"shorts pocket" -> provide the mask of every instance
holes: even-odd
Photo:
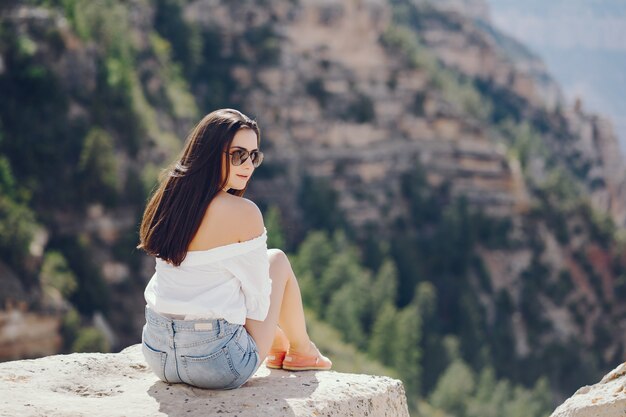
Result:
[[[165,376],[165,366],[167,358],[167,353],[155,349],[150,346],[144,341],[142,343],[142,351],[145,359],[151,370],[156,374],[158,378],[165,382],[168,382]]]
[[[235,333],[233,339],[234,343],[239,350],[243,353],[250,353],[253,349],[253,345],[252,347],[250,341],[251,335],[250,337],[245,327],[241,326]]]
[[[185,374],[182,379],[188,379],[187,383],[201,388],[222,389],[232,384],[240,375],[233,366],[229,351],[227,347],[223,347],[210,355],[198,356],[180,355],[181,360]]]

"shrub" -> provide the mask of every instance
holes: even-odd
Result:
[[[64,298],[69,297],[77,288],[77,282],[75,276],[68,266],[67,262],[61,253],[57,251],[50,251],[45,254],[40,276],[41,284],[44,288],[47,287],[53,288],[59,292]]]
[[[91,326],[82,328],[78,331],[78,335],[72,346],[72,352],[109,352],[110,348],[109,344],[103,334],[96,328]]]
[[[116,194],[118,185],[116,156],[112,137],[107,132],[100,128],[92,128],[87,135],[84,141],[80,156],[78,167],[78,172],[83,189],[83,195],[87,200],[94,201],[102,201],[111,203]]]

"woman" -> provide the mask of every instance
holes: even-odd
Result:
[[[260,134],[257,123],[235,109],[221,109],[206,115],[190,133],[179,158],[160,178],[160,184],[148,202],[140,228],[140,243],[137,247],[156,257],[155,273],[145,288],[146,322],[142,334],[142,349],[147,363],[161,380],[172,383],[181,382],[203,388],[226,389],[238,388],[253,375],[267,356],[266,367],[293,370],[328,370],[333,363],[320,353],[307,334],[299,286],[286,255],[279,249],[267,249],[267,236],[261,212],[253,202],[242,197],[253,173],[263,160],[263,153],[259,150]]]

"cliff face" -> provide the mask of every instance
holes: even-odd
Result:
[[[285,208],[295,206],[280,191],[280,181],[298,182],[302,174],[329,176],[339,170],[351,173],[356,181],[346,181],[341,174],[332,179],[341,196],[341,205],[357,226],[379,218],[384,211],[390,220],[401,213],[402,207],[384,207],[384,198],[373,204],[361,204],[353,197],[357,188],[367,189],[370,198],[383,192],[398,196],[397,178],[417,160],[423,163],[432,184],[448,179],[456,190],[490,212],[508,214],[528,203],[524,183],[490,126],[444,98],[433,84],[433,76],[428,68],[410,68],[398,55],[385,48],[381,40],[392,24],[392,11],[385,2],[368,1],[331,5],[303,2],[296,6],[286,2],[272,2],[266,10],[195,1],[187,7],[187,17],[202,27],[221,31],[227,43],[245,36],[250,27],[264,28],[271,24],[276,33],[270,38],[279,44],[280,58],[270,65],[234,65],[232,73],[246,101],[264,123],[264,138],[276,148],[267,163],[286,166],[287,176],[265,184],[255,184],[253,191],[269,201],[283,198]],[[418,13],[413,24],[428,53],[490,92],[505,92],[520,118],[527,117],[542,123],[545,131],[542,139],[553,154],[565,164],[585,171],[581,176],[597,208],[612,215],[618,225],[624,225],[624,168],[614,135],[600,119],[566,107],[558,88],[540,61],[522,46],[488,26],[480,5],[445,2],[436,8],[427,2],[417,2]],[[227,24],[246,15],[249,25]],[[228,55],[232,46],[227,44],[222,51]],[[541,178],[541,169],[529,172]],[[470,18],[459,12],[473,10]],[[300,155],[306,155],[309,161],[302,161]],[[529,164],[542,165],[540,159]]]
[[[420,10],[419,27],[423,42],[447,65],[471,77],[477,77],[513,92],[535,106],[553,109],[562,99],[560,89],[548,73],[544,64],[539,58],[516,40],[498,31],[492,26],[488,6],[485,1],[446,1],[440,2],[416,1],[415,3]],[[449,36],[452,31],[455,36]]]
[[[493,212],[510,213],[516,202],[514,195],[515,172],[507,163],[504,149],[493,143],[485,126],[470,118],[443,98],[430,84],[428,69],[409,69],[402,60],[386,51],[380,40],[391,23],[391,12],[385,2],[350,2],[340,5],[321,5],[305,2],[296,7],[276,1],[266,12],[254,9],[233,11],[228,4],[214,5],[203,12],[201,1],[190,5],[189,15],[201,25],[218,25],[226,40],[241,37],[236,25],[223,25],[216,16],[230,15],[228,21],[236,20],[239,14],[252,14],[256,26],[263,27],[273,15],[273,26],[281,38],[280,60],[275,65],[255,68],[232,68],[241,89],[250,92],[244,98],[264,124],[264,138],[275,151],[269,154],[268,165],[286,167],[287,176],[266,181],[260,179],[251,187],[255,197],[268,201],[281,201],[285,213],[297,215],[293,198],[282,191],[289,183],[296,186],[303,174],[329,178],[341,197],[339,203],[354,224],[360,227],[368,222],[391,221],[406,214],[404,205],[392,203],[400,193],[399,178],[419,161],[423,163],[432,184],[450,180],[456,192],[465,192],[473,200]],[[420,107],[411,112],[417,97]],[[248,90],[254,84],[260,88]]]
[[[454,68],[467,75],[484,81],[492,85],[509,90],[526,101],[524,112],[526,116],[545,110],[561,109],[560,119],[553,118],[548,122],[551,126],[543,137],[553,153],[586,169],[582,176],[595,207],[610,214],[618,225],[624,226],[626,218],[624,186],[626,175],[623,156],[616,136],[609,121],[600,116],[587,114],[580,110],[580,102],[573,107],[565,102],[561,89],[548,72],[543,62],[518,41],[494,29],[490,24],[490,18],[485,5],[468,2],[444,2],[431,5],[438,10],[457,10],[457,14],[452,13],[446,14],[446,20],[426,19],[420,29],[424,42],[446,65]],[[448,36],[451,27],[460,32],[458,36]]]

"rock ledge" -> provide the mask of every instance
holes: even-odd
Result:
[[[251,379],[238,389],[225,391],[199,389],[183,384],[168,384],[161,381],[147,368],[139,344],[128,347],[118,354],[79,353],[0,363],[0,416],[7,416],[170,416],[279,416],[409,416],[404,388],[401,381],[389,377],[342,373],[331,371],[312,371],[292,372],[269,369],[262,365]]]
[[[581,387],[568,399],[554,411],[551,417],[622,417],[626,416],[626,362],[624,362],[608,374],[598,383],[594,385]]]

